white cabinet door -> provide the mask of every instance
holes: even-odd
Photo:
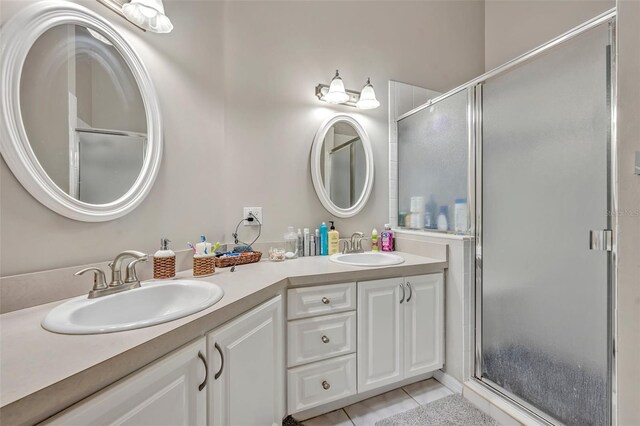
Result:
[[[68,409],[45,423],[53,425],[120,425],[153,426],[194,425],[206,425],[206,388],[198,389],[205,379],[205,367],[198,354],[205,354],[205,339],[202,338],[164,357],[147,367],[127,377]]]
[[[209,356],[209,424],[216,426],[241,426],[281,424],[284,413],[284,329],[282,297],[278,296],[209,333],[207,339],[207,348]]]
[[[439,369],[443,367],[444,353],[444,287],[443,273],[409,277],[405,278],[406,299],[404,305],[404,377],[407,378]]]
[[[358,297],[357,304],[358,308],[357,333],[358,346],[357,362],[358,392],[362,392],[401,380],[403,372],[402,348],[403,342],[403,306],[404,290],[402,277],[389,279],[361,282],[357,284]]]

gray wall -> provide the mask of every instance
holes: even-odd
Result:
[[[556,37],[578,25],[616,6],[614,0],[556,0],[552,1],[536,0],[524,0],[520,1],[506,0],[485,0],[485,66],[487,71],[496,67]]]
[[[349,235],[356,230],[370,233],[374,226],[379,230],[388,220],[388,80],[394,79],[444,92],[483,72],[483,2],[442,1],[408,2],[273,2],[226,2],[225,17],[225,171],[234,183],[226,198],[226,233],[230,232],[241,217],[243,206],[263,206],[266,225],[263,230],[263,241],[281,240],[288,225],[315,228],[323,221],[334,219],[322,206],[315,194],[310,177],[309,159],[311,146],[315,132],[326,117],[341,112],[354,114],[363,125],[371,140],[375,163],[374,187],[368,204],[354,219],[336,219],[336,226],[341,235]],[[369,76],[381,105],[377,110],[364,111],[318,102],[314,95],[314,86],[322,82],[327,84],[338,67],[347,88],[360,90]],[[336,9],[328,22],[329,6]],[[244,228],[241,233],[248,239],[251,235]]]
[[[110,222],[94,224],[71,221],[47,210],[23,189],[2,161],[0,165],[2,201],[0,205],[1,258],[0,273],[4,276],[111,259],[116,252],[131,248],[154,252],[160,237],[167,235],[178,249],[204,232],[211,240],[227,241],[245,206],[263,206],[265,222],[261,241],[281,240],[287,225],[316,227],[320,222],[333,219],[322,207],[313,190],[308,163],[312,139],[318,127],[327,116],[340,112],[355,113],[372,139],[376,171],[374,189],[367,207],[355,218],[335,223],[341,232],[368,231],[388,221],[388,165],[387,80],[396,79],[444,91],[480,74],[484,68],[484,8],[481,2],[346,2],[330,3],[339,10],[327,23],[328,2],[259,2],[167,1],[164,5],[176,28],[168,36],[141,32],[95,2],[84,3],[117,25],[143,58],[158,91],[164,122],[165,151],[158,180],[144,203],[126,217]],[[348,88],[359,90],[370,75],[382,107],[368,112],[320,103],[312,93],[316,83],[328,83],[335,69],[339,68]],[[0,11],[2,23],[28,2],[2,1]],[[250,239],[255,228],[240,230],[241,239]],[[35,243],[39,251],[30,254]]]
[[[214,176],[219,176],[223,151],[223,113],[222,22],[223,4],[216,2],[189,1],[165,4],[176,28],[169,36],[140,31],[95,1],[81,3],[98,12],[119,28],[141,56],[156,86],[164,122],[164,153],[160,173],[148,197],[135,211],[123,218],[111,222],[95,223],[76,222],[53,213],[30,196],[17,181],[4,161],[0,161],[0,272],[3,276],[88,263],[112,258],[117,252],[131,248],[152,252],[157,249],[160,237],[167,236],[181,249],[187,240],[194,240],[203,232],[213,240],[222,239],[224,219],[224,192],[212,184]],[[0,2],[0,22],[4,22],[29,1],[4,1]]]

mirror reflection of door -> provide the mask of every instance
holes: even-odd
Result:
[[[327,193],[334,204],[341,208],[349,208],[356,204],[363,192],[366,176],[366,159],[363,145],[359,135],[349,123],[343,122],[337,122],[328,131],[325,137],[321,159],[322,169],[322,178]]]
[[[43,168],[54,183],[73,198],[91,204],[105,204],[115,201],[128,192],[138,177],[143,165],[147,141],[146,113],[138,85],[125,60],[108,39],[98,32],[79,25],[68,24],[54,27],[44,32],[36,41],[27,55],[21,76],[20,99],[23,120],[30,145]]]

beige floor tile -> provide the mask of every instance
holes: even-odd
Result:
[[[340,410],[333,411],[317,417],[304,421],[303,424],[305,426],[353,426],[353,424],[347,415],[341,408]]]
[[[435,379],[430,379],[408,385],[403,388],[407,393],[421,405],[425,405],[436,400],[453,394],[453,392]]]
[[[415,401],[401,389],[397,389],[386,393],[360,402],[349,406],[344,409],[353,422],[357,426],[372,426],[378,421],[396,414],[418,407],[420,405]]]

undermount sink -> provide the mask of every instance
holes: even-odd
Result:
[[[370,252],[366,252],[362,253],[345,253],[347,254],[340,253],[332,255],[328,258],[332,261],[336,263],[356,266],[369,267],[388,266],[400,264],[406,261],[401,256],[392,253]]]
[[[215,284],[192,280],[170,280],[142,283],[141,287],[101,297],[90,299],[85,296],[76,297],[52,309],[42,321],[43,328],[53,332],[67,334],[100,334],[141,328],[166,322],[190,315],[205,309],[218,302],[224,295],[222,288]]]

